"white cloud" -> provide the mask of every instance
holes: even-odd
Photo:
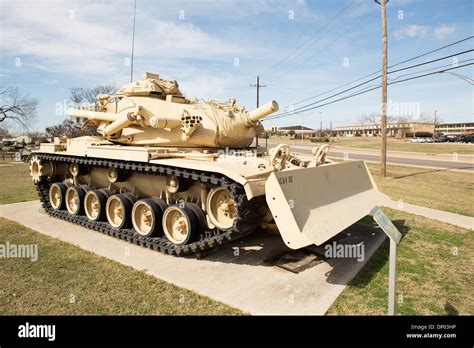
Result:
[[[396,30],[395,29],[394,35],[397,40],[401,40],[408,37],[409,38],[422,38],[427,36],[431,30],[429,26],[419,25],[408,25],[404,27]]]
[[[437,39],[441,40],[453,33],[455,32],[455,27],[453,26],[449,26],[444,24],[440,26],[436,27],[434,33]]]
[[[443,24],[433,29],[429,26],[421,25],[408,25],[402,28],[398,29],[394,31],[394,35],[397,40],[402,40],[406,38],[419,38],[434,37],[439,40],[442,40],[446,37],[455,32],[455,27]]]
[[[75,5],[62,1],[35,2],[2,2],[2,13],[0,17],[1,33],[0,48],[2,56],[21,57],[24,65],[52,72],[71,73],[78,75],[90,74],[97,75],[114,75],[126,73],[125,59],[130,56],[131,32],[130,6],[119,6],[114,3],[95,3],[81,2]],[[169,20],[157,19],[148,13],[137,9],[137,29],[135,51],[136,59],[152,60],[161,64],[185,58],[231,61],[233,57],[242,53],[242,49],[236,43],[203,31],[198,27],[186,21],[176,23]]]

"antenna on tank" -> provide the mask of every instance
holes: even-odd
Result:
[[[134,43],[135,35],[136,9],[136,0],[134,0],[134,10],[133,21],[132,40],[131,59],[131,65],[130,78],[130,82],[134,81],[133,80],[133,72],[134,54]]]

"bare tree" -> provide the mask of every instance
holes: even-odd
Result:
[[[363,114],[359,116],[357,120],[360,125],[378,125],[380,122],[380,115],[377,113],[369,113],[367,114]]]
[[[69,100],[73,103],[74,107],[82,107],[86,105],[95,105],[96,110],[98,107],[96,95],[102,94],[113,95],[117,90],[116,86],[112,85],[99,85],[93,88],[83,88],[75,87],[70,89],[70,93]],[[71,138],[87,135],[96,135],[97,133],[94,128],[84,128],[85,120],[80,120],[67,118],[62,123],[52,126],[46,128],[47,135],[52,138],[55,137],[65,136]]]
[[[435,117],[426,112],[421,112],[419,118],[418,116],[418,121],[421,122],[437,124],[439,124],[443,122],[443,119],[439,116]]]
[[[412,121],[412,117],[408,116],[397,116],[399,117],[393,116],[393,121],[391,122],[395,122],[399,124],[408,123]]]
[[[365,126],[367,123],[367,118],[366,114],[361,114],[363,115],[358,116],[356,120],[357,124],[361,126]]]
[[[16,86],[0,85],[0,123],[5,121],[10,120],[19,125],[25,129],[29,129],[36,115],[36,110],[38,103],[37,99],[32,98],[27,94],[21,94]]]
[[[46,128],[46,133],[49,138],[65,136],[71,138],[84,135],[89,135],[88,130],[83,130],[81,124],[71,119],[65,119],[62,123]]]
[[[8,131],[7,127],[0,127],[0,140],[4,138],[10,137],[9,131]]]
[[[82,106],[85,104],[96,104],[97,101],[96,96],[102,94],[113,95],[117,91],[117,87],[115,85],[107,84],[105,85],[99,85],[93,88],[85,88],[75,87],[70,89],[70,96],[69,98],[75,106]]]

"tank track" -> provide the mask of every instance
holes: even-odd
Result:
[[[70,214],[67,210],[54,210],[49,201],[49,187],[55,181],[43,178],[40,182],[35,184],[37,192],[43,208],[48,215],[73,223],[134,244],[167,254],[179,256],[199,254],[210,249],[215,248],[222,244],[236,239],[255,231],[259,225],[257,211],[259,198],[255,198],[249,201],[242,186],[227,177],[218,175],[214,173],[202,172],[168,166],[147,163],[61,155],[36,153],[38,159],[66,163],[76,163],[84,165],[100,167],[111,167],[151,175],[174,175],[185,179],[218,185],[227,189],[232,193],[236,201],[238,214],[236,223],[230,230],[222,231],[217,229],[205,231],[201,236],[200,240],[186,245],[177,245],[170,242],[164,237],[144,237],[137,234],[131,229],[120,229],[112,227],[106,222],[92,222],[85,216],[78,216]]]

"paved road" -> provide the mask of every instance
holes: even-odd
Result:
[[[397,156],[390,155],[390,152],[387,156],[387,163],[420,167],[430,167],[444,169],[459,169],[474,172],[474,160],[470,160],[469,164],[464,158],[463,161],[447,160],[434,160],[422,158],[411,158],[411,156],[403,157],[398,151]],[[375,153],[372,151],[364,153],[364,149],[334,148],[330,148],[329,156],[337,159],[360,160],[379,162],[380,160],[380,155]],[[294,152],[298,152],[307,154],[311,154],[311,146],[291,146]],[[275,147],[278,144],[271,143],[267,144],[269,148]]]

